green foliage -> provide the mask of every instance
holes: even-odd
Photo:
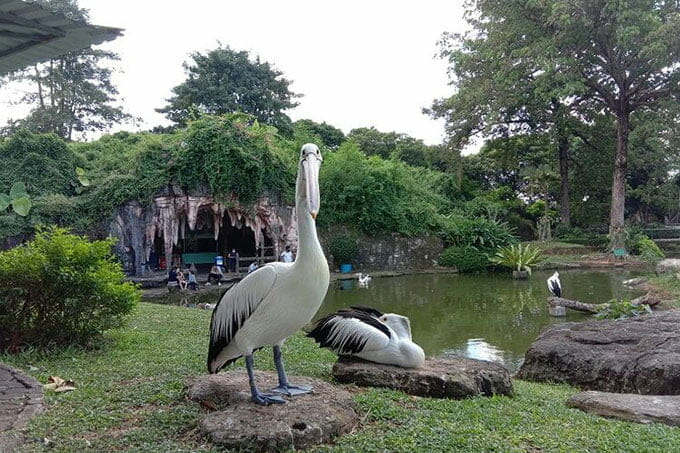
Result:
[[[24,245],[0,253],[0,332],[0,347],[14,349],[23,345],[40,346],[72,344],[83,344],[106,330],[122,325],[123,321],[140,297],[138,290],[130,283],[123,283],[124,276],[119,265],[111,253],[113,240],[91,242],[84,238],[70,234],[65,229],[51,228],[37,233],[34,240]]]
[[[328,251],[333,257],[335,262],[339,264],[350,263],[356,259],[358,252],[358,247],[356,239],[352,234],[336,234],[329,239],[327,245]]]
[[[173,95],[168,101],[168,105],[157,111],[165,113],[168,118],[184,126],[188,120],[194,119],[202,114],[222,114],[242,112],[252,115],[262,122],[276,127],[281,131],[287,133],[292,130],[290,119],[282,112],[297,105],[293,100],[297,95],[289,90],[291,82],[283,77],[283,73],[273,68],[269,63],[260,61],[259,57],[252,59],[247,51],[236,51],[226,46],[221,46],[206,53],[197,52],[191,53],[192,62],[183,64],[188,77],[184,82],[173,88]]]
[[[647,262],[656,262],[665,257],[664,253],[658,246],[654,241],[647,237],[642,237],[644,238],[639,239],[637,245],[638,253],[643,260]]]
[[[556,239],[564,242],[597,247],[602,250],[606,249],[609,243],[607,235],[598,233],[594,231],[584,231],[583,229],[576,227],[569,227],[562,225],[558,225],[555,230]]]
[[[492,253],[499,248],[515,243],[517,240],[504,222],[495,221],[482,217],[472,217],[459,214],[454,214],[447,217],[444,226],[444,236],[447,243],[455,246],[464,247],[469,246],[485,252]]]
[[[6,210],[11,206],[14,212],[22,217],[26,217],[31,209],[32,203],[26,191],[26,188],[23,182],[15,182],[10,189],[9,195],[0,192],[0,212]]]
[[[524,244],[518,243],[502,248],[496,252],[496,255],[490,258],[490,261],[495,264],[510,268],[510,269],[520,271],[526,271],[531,274],[531,267],[541,262],[544,258],[540,249],[529,244]]]
[[[458,271],[462,273],[480,271],[489,267],[489,258],[487,254],[472,246],[454,246],[446,248],[442,253],[438,261],[440,265],[448,267],[456,267]]]
[[[638,316],[639,314],[652,313],[652,309],[646,304],[635,305],[629,300],[618,300],[612,299],[604,309],[596,314],[597,319],[620,319]]]
[[[397,161],[385,160],[377,156],[368,157],[359,150],[356,144],[348,140],[335,152],[326,155],[320,174],[322,205],[319,221],[320,225],[347,224],[371,235],[381,232],[395,232],[410,236],[432,231],[437,231],[440,227],[441,217],[438,212],[447,202],[436,190],[441,175],[433,171],[421,168],[414,168]]]
[[[295,122],[293,126],[295,133],[308,137],[301,145],[308,142],[316,143],[319,146],[325,146],[332,150],[336,150],[345,140],[345,135],[341,130],[325,122],[319,123],[313,121],[309,119],[303,119]]]

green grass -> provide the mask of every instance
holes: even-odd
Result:
[[[35,441],[28,446],[28,451],[153,451],[162,452],[217,451],[197,434],[196,426],[203,412],[196,404],[186,400],[183,391],[187,377],[204,373],[209,311],[142,303],[136,310],[128,326],[108,334],[95,350],[70,349],[49,353],[29,351],[13,356],[0,355],[0,360],[28,371],[30,366],[40,368],[30,373],[43,382],[51,375],[74,379],[78,388],[72,393],[46,393],[48,411],[31,422],[28,435]],[[644,425],[601,419],[564,406],[564,401],[578,390],[565,386],[538,384],[515,381],[516,397],[475,398],[461,401],[415,398],[396,391],[371,389],[357,394],[356,400],[366,416],[362,424],[353,434],[340,438],[336,444],[313,451],[395,451],[412,452],[461,451],[472,452],[555,451],[572,452],[669,451],[669,446],[680,445],[680,429],[657,425]],[[301,335],[289,339],[284,348],[287,367],[292,374],[304,374],[329,380],[334,356]],[[256,355],[256,368],[274,369],[270,354],[263,351]]]

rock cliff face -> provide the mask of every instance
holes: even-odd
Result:
[[[171,262],[173,246],[177,245],[179,239],[183,239],[187,231],[199,230],[210,224],[216,241],[222,228],[227,222],[236,229],[248,228],[254,232],[255,247],[263,247],[265,236],[273,243],[275,256],[279,254],[285,245],[291,245],[295,250],[297,243],[297,236],[294,207],[278,205],[268,198],[261,198],[252,205],[244,206],[234,197],[227,200],[219,200],[211,195],[189,195],[179,188],[171,187],[155,198],[151,204],[145,207],[134,201],[129,202],[119,208],[115,214],[109,228],[109,233],[119,239],[119,246],[122,251],[127,247],[134,251],[134,269],[137,274],[141,273],[142,266],[148,259],[156,240],[162,240],[163,252],[167,263]]]

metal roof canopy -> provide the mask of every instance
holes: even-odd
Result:
[[[91,25],[85,22],[72,19],[63,13],[51,11],[38,3],[19,0],[0,0],[0,75],[8,73],[42,61],[62,55],[71,51],[77,50],[114,39],[122,34],[122,29]]]

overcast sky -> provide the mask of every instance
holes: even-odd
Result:
[[[348,133],[352,128],[374,126],[380,130],[402,132],[424,140],[428,144],[440,143],[443,137],[443,124],[422,114],[422,108],[430,105],[433,99],[451,94],[445,62],[435,57],[438,51],[437,42],[444,31],[462,31],[464,26],[462,0],[378,1],[234,1],[201,0],[185,1],[117,0],[79,0],[80,6],[89,10],[92,24],[125,28],[124,36],[103,46],[120,54],[120,72],[114,78],[128,112],[143,119],[140,129],[167,123],[154,109],[163,106],[172,88],[186,79],[182,64],[194,50],[206,51],[217,47],[218,41],[237,50],[247,50],[272,64],[293,82],[291,90],[302,95],[298,107],[288,112],[293,119],[307,118],[330,123]]]

